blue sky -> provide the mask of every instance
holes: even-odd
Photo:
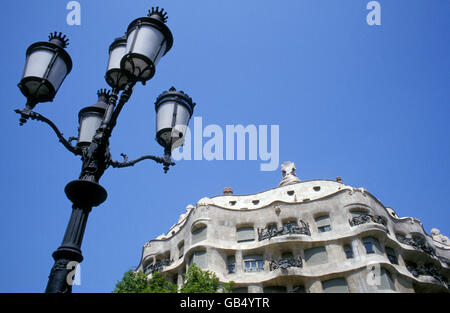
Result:
[[[298,177],[302,180],[342,178],[344,183],[356,187],[364,187],[385,205],[393,207],[400,216],[412,216],[420,218],[428,234],[433,227],[439,228],[443,234],[450,235],[448,197],[450,169],[449,119],[450,56],[449,21],[450,2],[446,0],[411,0],[381,1],[381,26],[369,26],[366,22],[368,0],[342,1],[321,0],[293,1],[178,0],[152,1],[81,0],[81,26],[69,26],[66,22],[66,1],[56,0],[2,2],[2,74],[3,98],[0,117],[3,128],[0,137],[4,149],[0,169],[3,175],[1,231],[0,292],[43,292],[52,263],[51,253],[60,245],[71,211],[71,205],[64,195],[64,186],[79,175],[81,162],[64,149],[48,126],[32,120],[20,128],[14,109],[23,107],[25,100],[17,87],[23,70],[26,49],[33,42],[45,40],[51,31],[61,31],[70,38],[69,52],[75,65],[53,102],[38,105],[36,111],[52,119],[67,137],[77,135],[79,109],[96,102],[96,90],[107,87],[104,78],[109,46],[113,39],[122,35],[132,20],[145,15],[151,6],[162,6],[168,11],[168,24],[174,35],[174,48],[159,62],[155,77],[145,86],[139,85],[120,117],[111,141],[111,151],[116,160],[123,151],[133,158],[146,154],[162,154],[162,148],[154,141],[155,125],[154,101],[159,94],[173,85],[189,94],[197,104],[194,115],[202,118],[204,125],[215,124],[225,128],[229,124],[280,125],[280,163],[290,160],[296,163]],[[100,182],[108,191],[108,200],[90,214],[83,244],[84,261],[81,265],[81,285],[74,287],[74,292],[110,292],[124,272],[138,265],[143,244],[170,229],[188,204],[195,204],[200,199],[221,194],[224,187],[232,187],[236,195],[254,193],[276,187],[281,179],[281,171],[260,172],[261,160],[225,161],[181,161],[165,175],[159,165],[147,161],[126,169],[108,169]]]

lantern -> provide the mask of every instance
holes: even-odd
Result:
[[[155,103],[156,117],[156,141],[167,150],[171,151],[184,143],[185,136],[189,121],[193,113],[193,110],[196,105],[189,96],[182,91],[178,91],[173,87],[167,91],[163,92],[157,99]]]
[[[109,51],[109,58],[107,70],[105,77],[105,79],[109,86],[116,89],[123,90],[128,83],[129,82],[129,78],[126,72],[122,71],[120,64],[122,59],[126,52],[127,39],[125,35],[122,37],[116,38],[110,46]]]
[[[157,7],[149,11],[148,17],[142,17],[135,20],[129,25],[127,32],[127,38],[126,53],[121,62],[121,67],[123,71],[127,73],[135,80],[144,83],[153,77],[155,73],[155,68],[161,57],[167,53],[171,48],[173,44],[173,37],[171,32],[165,24],[167,20],[167,13]]]
[[[26,56],[26,62],[22,79],[18,85],[21,91],[30,103],[35,103],[52,101],[62,83],[72,68],[72,61],[70,56],[64,49],[68,44],[68,39],[60,33],[53,32],[49,37],[49,42],[38,42],[33,44],[27,49]]]
[[[77,146],[86,146],[90,145],[97,130],[100,126],[103,120],[104,115],[108,105],[109,91],[104,90],[97,91],[98,99],[97,104],[83,108],[79,113],[79,133]]]

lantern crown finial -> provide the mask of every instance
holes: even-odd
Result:
[[[162,101],[163,103],[163,100],[168,99],[172,97],[175,97],[179,99],[184,99],[184,101],[189,105],[187,105],[190,112],[193,113],[193,110],[196,105],[196,104],[188,94],[181,90],[177,90],[173,85],[169,90],[165,91],[158,96],[155,103],[156,107],[157,108]]]
[[[167,12],[166,11],[165,13],[163,8],[159,9],[159,7],[152,7],[152,9],[147,12],[149,12],[148,15],[149,17],[154,18],[161,21],[161,22],[166,23],[168,18]]]
[[[110,95],[110,90],[104,89],[99,89],[97,92],[98,100],[97,104],[93,105],[106,109],[107,103],[109,101]]]
[[[51,33],[48,38],[49,38],[49,41],[58,45],[62,47],[63,48],[67,47],[69,44],[69,39],[64,35],[60,32],[59,33],[55,31],[56,32]]]
[[[106,88],[104,89],[99,89],[97,92],[98,97],[104,97],[109,98],[110,94],[110,90],[107,90]]]

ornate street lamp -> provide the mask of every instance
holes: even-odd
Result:
[[[122,168],[131,166],[143,160],[150,159],[162,164],[165,172],[176,163],[171,162],[171,150],[183,142],[185,133],[195,105],[190,97],[181,91],[176,91],[173,87],[159,96],[156,102],[157,140],[164,148],[164,157],[148,155],[129,161],[125,154],[121,154],[125,159],[121,162],[112,160],[109,145],[109,140],[121,110],[130,98],[136,82],[144,83],[154,76],[156,66],[161,57],[169,51],[173,42],[172,34],[166,25],[167,15],[163,9],[152,8],[147,17],[134,20],[128,28],[127,35],[114,40],[109,49],[109,57],[105,79],[112,91],[104,89],[98,90],[98,102],[79,111],[78,137],[65,138],[53,122],[40,114],[32,111],[37,103],[52,101],[63,81],[72,68],[71,58],[64,49],[69,41],[60,33],[51,34],[48,42],[39,42],[32,45],[27,49],[25,71],[18,86],[27,99],[26,108],[14,111],[20,115],[21,126],[29,119],[45,122],[53,129],[61,143],[73,154],[81,156],[82,166],[79,178],[67,184],[64,191],[73,204],[71,216],[61,246],[52,254],[55,261],[49,276],[46,292],[71,292],[72,287],[68,282],[74,265],[82,261],[81,245],[89,213],[92,209],[105,201],[108,193],[98,182],[108,167]],[[77,145],[72,145],[72,140],[77,140]]]

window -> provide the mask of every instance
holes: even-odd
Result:
[[[286,228],[290,228],[294,226],[298,226],[298,225],[296,220],[287,220],[283,222],[283,227]]]
[[[263,292],[266,293],[286,293],[286,287],[284,286],[267,286],[269,287],[264,287]]]
[[[343,246],[345,254],[346,254],[346,258],[349,259],[353,258],[354,257],[353,252],[352,246],[347,244]]]
[[[179,242],[178,249],[178,253],[179,257],[177,258],[181,259],[183,257],[184,253],[184,242],[183,240],[180,244]]]
[[[292,234],[296,233],[295,229],[296,229],[298,225],[296,220],[294,220],[290,219],[292,220],[287,220],[283,222],[283,230],[282,234]]]
[[[359,210],[354,210],[350,212],[353,218],[354,217],[358,217],[369,214],[369,211],[361,209]]]
[[[150,272],[150,271],[154,262],[155,261],[149,261],[143,268],[145,274],[151,273]]]
[[[305,250],[305,260],[307,264],[312,266],[317,265],[324,264],[328,263],[327,253],[325,248],[323,247],[317,247],[311,249]]]
[[[263,271],[264,269],[264,263],[263,256],[261,255],[251,255],[244,257],[244,271],[247,272],[252,272]]]
[[[420,234],[413,234],[411,237],[413,241],[418,246],[424,246],[426,245],[426,241],[424,237]]]
[[[235,273],[235,257],[233,254],[232,256],[228,256],[227,259],[227,263],[228,271],[229,275],[231,273]]]
[[[240,288],[236,288],[232,289],[232,293],[248,293],[248,287],[238,287]]]
[[[301,285],[297,285],[299,286],[294,286],[291,292],[294,293],[306,293],[305,287]]]
[[[331,224],[330,219],[328,215],[324,216],[322,216],[315,219],[315,220],[319,233],[330,231],[331,231]]]
[[[195,263],[199,268],[204,269],[207,267],[207,262],[206,257],[207,255],[206,250],[201,250],[199,251],[195,251],[192,255],[189,264],[190,265]]]
[[[192,230],[192,240],[191,244],[193,245],[201,241],[206,240],[207,236],[207,226],[203,224],[202,224],[200,225],[199,225]]]
[[[363,239],[363,243],[367,254],[373,254],[378,253],[376,254],[381,254],[381,249],[378,240],[372,237],[366,237],[364,238]]]
[[[395,290],[394,283],[394,281],[390,272],[384,268],[381,268],[380,279],[380,284],[376,285],[379,290]]]
[[[252,227],[241,227],[236,230],[237,242],[241,243],[242,242],[247,242],[254,241],[255,239],[255,235],[254,228]]]
[[[322,284],[323,292],[328,293],[349,293],[346,281],[344,278],[335,278],[337,279],[333,279],[322,282]]]
[[[385,250],[388,258],[390,262],[390,263],[398,265],[398,260],[397,256],[395,252],[392,248],[388,247],[385,247]]]

